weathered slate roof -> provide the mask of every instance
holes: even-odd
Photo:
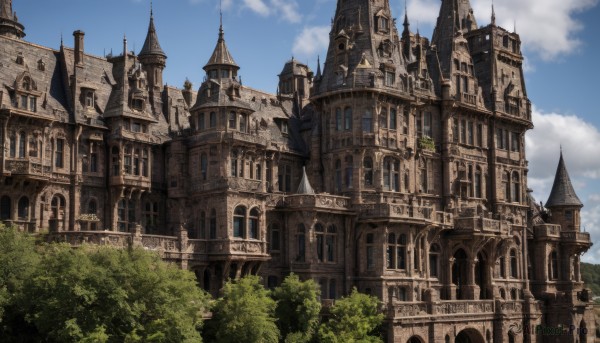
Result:
[[[152,13],[151,13],[149,26],[148,31],[145,42],[139,54],[139,56],[159,55],[165,57],[167,57],[165,53],[162,49],[159,42],[155,27]]]
[[[232,56],[225,42],[224,37],[224,32],[222,26],[220,26],[219,31],[219,36],[218,41],[212,55],[207,63],[204,67],[205,71],[206,69],[212,66],[221,65],[226,65],[233,66],[239,68]]]
[[[576,194],[573,187],[561,151],[560,158],[551,192],[545,206],[547,207],[564,206],[578,206],[583,207],[582,203]]]
[[[302,170],[302,178],[299,185],[297,192],[299,194],[315,194],[315,192],[310,183],[307,176],[305,167],[303,167]]]

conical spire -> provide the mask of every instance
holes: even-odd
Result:
[[[310,183],[307,176],[306,172],[305,167],[303,167],[302,172],[302,178],[299,185],[297,192],[297,194],[315,194],[315,192]]]
[[[235,62],[231,54],[228,49],[224,39],[224,32],[222,22],[222,15],[221,17],[219,31],[218,41],[213,53],[206,65],[204,66],[204,70],[207,70],[211,68],[211,66],[223,66],[221,65],[231,66],[235,69],[239,69],[239,66]]]
[[[147,36],[144,44],[138,56],[142,56],[158,55],[163,57],[167,57],[160,45],[159,42],[154,23],[153,15],[153,11],[151,7],[150,20]]]
[[[320,56],[318,54],[317,65],[316,79],[320,79],[322,77],[321,66],[320,60]]]
[[[492,25],[496,25],[496,17],[493,1],[492,2],[492,6],[491,23]]]
[[[12,0],[0,0],[0,35],[8,36],[18,38],[23,38],[25,35],[24,26],[18,22],[18,19],[12,8]]]
[[[576,206],[580,207],[584,206],[574,191],[563,157],[562,150],[561,150],[559,162],[556,173],[552,189],[549,197],[545,206],[549,208],[557,206]]]

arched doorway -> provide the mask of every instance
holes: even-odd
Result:
[[[483,336],[476,330],[474,329],[466,329],[459,332],[459,333],[456,337],[454,342],[457,343],[485,343]]]
[[[465,299],[466,296],[465,287],[467,285],[468,265],[468,261],[466,252],[462,249],[458,249],[454,255],[454,262],[452,266],[452,282],[456,287],[456,299]]]
[[[423,341],[417,336],[413,336],[406,342],[409,343],[423,343]]]

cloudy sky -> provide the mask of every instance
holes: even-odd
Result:
[[[600,263],[600,112],[596,104],[600,96],[600,68],[598,64],[600,28],[600,7],[597,0],[494,0],[498,24],[509,30],[517,30],[523,42],[528,94],[534,105],[533,119],[535,127],[527,136],[527,151],[529,162],[529,185],[538,201],[545,201],[550,191],[561,145],[576,191],[585,205],[582,215],[582,223],[586,231],[591,232],[595,245],[584,257],[585,261]],[[292,56],[316,69],[317,56],[325,56],[330,24],[335,8],[335,0],[222,0],[223,18],[227,44],[240,68],[244,85],[274,93],[277,85],[277,75]],[[13,0],[13,7],[25,27],[28,41],[58,49],[62,35],[67,46],[72,46],[72,31],[80,29],[86,32],[85,48],[87,52],[101,56],[112,52],[116,54],[122,52],[122,37],[127,35],[129,49],[138,52],[143,44],[148,25],[150,0]],[[181,86],[187,77],[197,88],[204,77],[202,69],[216,44],[219,21],[219,0],[154,0],[154,16],[161,44],[168,57],[164,80],[171,85]],[[419,28],[422,35],[429,37],[439,12],[440,0],[406,0],[412,30]],[[478,25],[488,25],[491,13],[491,0],[471,0]],[[404,0],[390,0],[393,15],[399,19],[404,17]]]

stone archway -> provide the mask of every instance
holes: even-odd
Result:
[[[459,334],[455,337],[454,343],[485,343],[484,337],[475,329],[465,329],[461,331],[460,330]]]
[[[409,343],[423,343],[424,341],[418,336],[413,336],[406,342]]]

